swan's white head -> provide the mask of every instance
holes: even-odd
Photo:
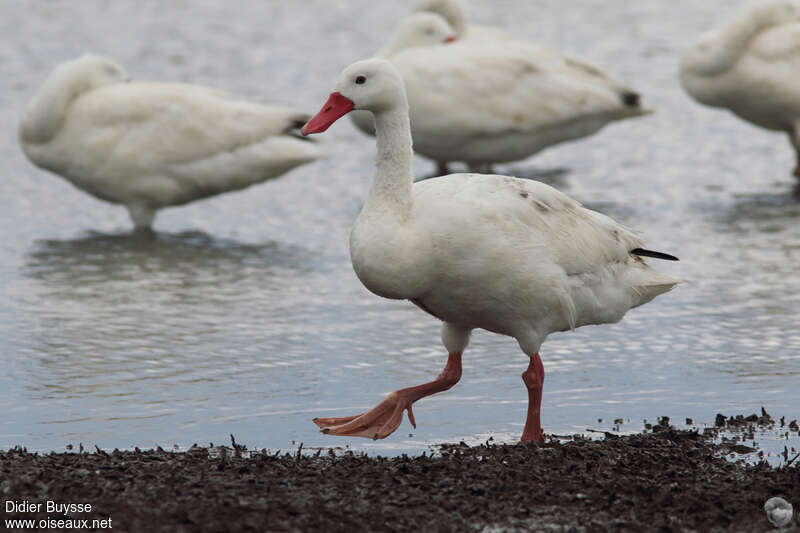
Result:
[[[763,27],[767,27],[780,24],[800,21],[800,2],[797,0],[770,0],[752,4],[743,11],[757,24]]]
[[[102,56],[90,54],[84,54],[78,58],[61,64],[54,71],[50,78],[79,79],[83,90],[92,90],[110,84],[125,81],[128,77],[124,69],[118,64],[112,60]]]
[[[733,65],[744,54],[755,37],[761,32],[771,27],[786,24],[800,22],[800,0],[759,0],[745,4],[726,24],[704,33],[683,53],[681,60],[681,80],[684,86],[695,99],[713,106],[716,99],[715,94],[705,94],[706,86],[702,83],[704,78],[716,76]]]
[[[464,9],[459,0],[418,0],[414,10],[416,12],[430,12],[438,14],[446,20],[455,30],[458,36],[462,37],[467,25],[466,17]]]
[[[385,47],[377,55],[381,57],[388,57],[406,49],[423,46],[433,46],[456,40],[456,32],[446,20],[436,13],[426,12],[420,12],[404,17],[396,27]]]
[[[354,109],[368,110],[374,113],[402,106],[407,106],[405,87],[401,76],[395,67],[388,61],[378,58],[357,61],[344,69],[337,81],[336,88],[318,114],[311,118],[301,131],[304,135],[323,132],[338,119]]]
[[[47,141],[55,134],[62,122],[67,109],[73,100],[85,93],[98,88],[127,80],[127,76],[123,68],[108,58],[90,54],[86,54],[78,58],[58,65],[43,84],[38,93],[28,105],[21,121],[19,134],[22,141],[35,143]]]

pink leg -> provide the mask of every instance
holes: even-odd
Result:
[[[528,390],[529,399],[529,403],[525,427],[521,438],[521,442],[543,442],[544,438],[540,421],[540,415],[542,392],[545,372],[539,353],[536,353],[530,360],[528,369],[522,374],[522,378]]]
[[[344,436],[357,436],[375,439],[382,439],[394,432],[402,422],[403,411],[407,410],[410,423],[416,428],[416,425],[412,410],[412,404],[422,398],[449,389],[459,381],[462,372],[461,363],[461,352],[449,353],[448,361],[443,371],[435,380],[418,386],[401,389],[391,393],[373,409],[359,415],[335,418],[314,418],[314,423],[318,425],[323,433]]]

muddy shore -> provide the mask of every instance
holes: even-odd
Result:
[[[6,507],[3,519],[49,520],[50,529],[63,519],[62,528],[87,524],[89,530],[188,532],[213,531],[300,531],[304,532],[405,531],[511,532],[522,531],[771,531],[763,506],[768,497],[780,496],[800,506],[800,460],[787,459],[779,468],[764,463],[730,462],[724,455],[750,452],[744,444],[722,443],[711,432],[681,431],[664,424],[647,433],[622,436],[607,433],[600,441],[577,438],[567,441],[551,438],[544,445],[443,445],[435,455],[386,458],[346,452],[297,450],[291,453],[251,452],[234,442],[234,447],[195,447],[180,453],[161,450],[104,451],[33,454],[18,448],[0,453],[0,488]],[[91,505],[67,513],[47,512],[47,502]]]

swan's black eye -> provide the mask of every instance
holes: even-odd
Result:
[[[358,84],[364,84],[366,81],[366,77],[362,75],[360,75],[355,79],[355,83]]]

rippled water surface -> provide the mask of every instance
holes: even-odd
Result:
[[[88,51],[109,55],[125,66],[134,78],[184,81],[214,86],[245,97],[317,111],[344,65],[373,53],[407,5],[363,0],[342,2],[102,1],[5,2],[0,19],[0,112],[1,116],[0,243],[0,449],[20,443],[36,450],[62,449],[68,443],[96,444],[103,448],[222,442],[233,432],[241,443],[273,449],[336,444],[385,453],[422,450],[428,442],[486,439],[514,441],[521,433],[528,396],[519,376],[527,362],[513,340],[479,331],[465,356],[463,381],[451,391],[421,401],[415,408],[418,430],[405,423],[396,434],[381,443],[319,435],[310,418],[352,414],[373,405],[391,390],[431,380],[445,364],[437,322],[408,303],[380,299],[362,288],[350,266],[346,239],[374,173],[374,141],[360,135],[345,119],[319,139],[333,156],[255,188],[160,212],[155,240],[131,238],[125,209],[99,202],[24,160],[14,132],[20,111],[54,64]],[[572,433],[597,425],[597,419],[652,420],[661,415],[712,423],[716,412],[748,414],[760,408],[798,418],[800,364],[800,206],[792,196],[792,153],[785,136],[756,129],[723,112],[697,106],[681,91],[676,77],[679,52],[693,37],[730,11],[727,1],[634,2],[471,1],[472,20],[495,25],[586,58],[640,90],[655,115],[612,125],[592,138],[548,150],[533,158],[498,169],[504,173],[543,178],[580,201],[642,231],[651,247],[681,256],[682,262],[658,266],[687,280],[680,288],[629,314],[621,324],[552,335],[541,351],[547,372],[542,419],[546,433]],[[430,162],[418,160],[417,175],[431,173]]]

